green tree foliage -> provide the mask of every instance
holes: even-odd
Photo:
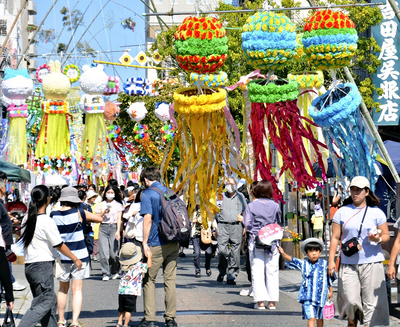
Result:
[[[76,29],[76,28],[80,23],[82,19],[83,13],[79,10],[75,9],[71,11],[68,10],[68,8],[64,7],[60,10],[60,12],[62,16],[63,25],[67,26],[67,31],[72,31]]]

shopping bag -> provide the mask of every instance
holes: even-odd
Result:
[[[329,320],[333,318],[335,314],[335,306],[333,302],[329,300],[328,300],[325,305],[323,309],[323,318],[327,320]]]

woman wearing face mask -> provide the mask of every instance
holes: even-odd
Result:
[[[103,200],[96,208],[96,213],[100,214],[103,218],[103,222],[100,226],[98,242],[98,250],[100,257],[101,270],[103,275],[102,280],[107,282],[110,278],[114,279],[118,278],[118,259],[119,243],[122,225],[122,214],[124,210],[121,197],[121,193],[119,189],[110,185],[108,185],[105,190]]]

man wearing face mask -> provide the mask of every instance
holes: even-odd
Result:
[[[234,178],[229,178],[225,185],[226,191],[223,195],[223,199],[221,205],[221,211],[215,216],[218,224],[217,231],[217,237],[219,253],[219,263],[218,267],[219,273],[217,280],[218,282],[222,282],[227,273],[227,284],[235,285],[236,284],[235,280],[239,273],[240,257],[240,253],[243,231],[243,216],[247,203],[244,195],[236,190],[236,182]],[[230,243],[230,251],[228,246]]]

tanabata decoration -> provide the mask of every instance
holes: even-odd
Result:
[[[134,31],[135,23],[130,17],[126,19],[121,22],[121,26],[122,25],[124,29],[130,29],[133,33]]]
[[[195,85],[200,87],[204,86],[213,88],[214,87],[223,87],[227,84],[228,80],[227,74],[225,72],[221,72],[217,74],[210,74],[200,75],[196,73],[191,73],[190,76],[190,82]]]
[[[340,12],[335,12],[328,8],[327,10],[317,11],[312,14],[307,20],[304,26],[304,33],[302,39],[304,47],[304,51],[307,56],[311,64],[319,70],[324,70],[345,67],[349,65],[353,56],[354,56],[357,48],[358,34],[353,23],[348,16]]]
[[[162,137],[163,142],[168,142],[172,140],[174,138],[175,134],[175,126],[167,122],[171,120],[170,113],[170,105],[164,102],[160,102],[162,103],[156,103],[156,107],[155,114],[157,118],[158,118],[165,123],[163,127],[160,130]]]
[[[199,197],[203,223],[205,225],[208,219],[212,219],[219,210],[216,205],[216,196],[222,192],[223,184],[219,182],[224,176],[224,169],[230,169],[242,177],[242,173],[230,165],[231,154],[236,155],[240,146],[238,137],[234,138],[231,131],[233,119],[227,107],[226,92],[223,88],[216,89],[201,88],[201,95],[197,95],[198,87],[178,88],[174,94],[174,110],[179,114],[177,118],[177,133],[170,145],[169,152],[162,164],[162,170],[164,175],[177,145],[179,149],[180,163],[173,187],[177,192],[187,183],[188,207],[189,213],[193,213],[196,203],[196,196]],[[240,170],[245,171],[245,167],[239,165]]]
[[[126,94],[131,96],[136,95],[150,95],[151,93],[151,85],[149,81],[140,77],[136,77],[138,78],[128,78],[124,84],[123,87],[124,91]]]
[[[110,101],[108,101],[105,103],[104,110],[104,118],[109,121],[113,121],[119,116],[120,112],[119,106],[116,104]]]
[[[103,97],[104,92],[108,84],[108,76],[105,74],[103,65],[92,66],[86,65],[82,67],[83,73],[80,80],[80,88],[86,93],[81,97],[80,106],[81,110],[85,113],[85,128],[82,140],[82,147],[81,151],[82,155],[82,167],[92,171],[96,177],[106,172],[107,147],[107,143],[106,139],[107,135],[104,115],[105,105]]]
[[[371,188],[373,191],[377,177],[374,165],[377,152],[377,147],[375,139],[370,135],[360,114],[358,108],[361,103],[361,96],[356,85],[351,83],[344,83],[315,99],[309,109],[309,112],[315,123],[322,127],[323,134],[329,150],[330,155],[336,174],[342,181],[344,177],[339,165],[338,159],[344,159],[349,178],[352,178],[359,175],[367,177],[371,182]]]
[[[136,141],[139,142],[143,140],[148,140],[149,138],[149,134],[147,133],[148,129],[148,126],[146,125],[140,124],[136,124],[134,128],[134,131],[136,135],[135,138]]]
[[[226,30],[216,18],[206,17],[197,18],[189,16],[185,18],[183,22],[179,25],[175,34],[175,52],[177,61],[181,68],[188,72],[194,72],[200,74],[214,73],[222,67],[227,57],[228,47],[228,40],[226,36]]]
[[[41,121],[42,117],[41,102],[42,102],[41,89],[40,87],[35,87],[34,92],[27,100],[28,115],[27,120],[26,128],[27,132],[28,148],[28,152],[29,160],[27,169],[34,170],[34,153],[35,149]]]
[[[121,129],[118,125],[111,125],[107,127],[109,141],[113,148],[116,154],[115,158],[120,161],[121,161],[123,168],[128,169],[133,166],[134,160],[134,155],[139,153],[138,147],[127,141],[126,138],[120,135]]]
[[[7,106],[7,114],[9,121],[9,131],[6,143],[6,154],[5,159],[10,162],[19,165],[25,164],[27,161],[27,147],[26,124],[26,120],[28,116],[28,108],[25,100],[33,93],[33,82],[26,68],[15,70],[11,68],[6,68],[4,78],[1,84],[3,95],[2,100],[3,104]]]
[[[44,171],[45,175],[49,173],[60,173],[64,175],[69,175],[71,171],[70,148],[70,132],[69,127],[70,123],[69,110],[69,104],[66,100],[71,88],[71,84],[69,78],[61,72],[61,66],[59,61],[54,62],[50,61],[50,69],[51,73],[43,76],[42,88],[46,101],[42,101],[42,107],[43,117],[35,151],[35,156],[37,160],[35,164],[35,170],[40,171]]]
[[[131,104],[128,109],[127,112],[130,118],[136,122],[139,122],[145,118],[147,113],[147,110],[144,102],[135,102]]]
[[[41,83],[43,82],[44,75],[45,76],[51,73],[51,70],[49,65],[45,64],[43,65],[41,65],[36,71],[35,75],[37,80]]]
[[[287,62],[291,60],[295,54],[296,45],[296,37],[295,26],[288,17],[283,14],[276,14],[270,11],[262,12],[258,12],[247,19],[246,23],[243,27],[242,38],[242,47],[248,64],[252,66],[256,69],[265,70],[279,70],[284,68]]]
[[[324,76],[322,71],[316,71],[314,72],[305,72],[297,74],[288,74],[288,80],[291,82],[295,82],[299,83],[299,89],[300,95],[297,102],[298,107],[301,115],[311,120],[312,119],[309,114],[308,109],[315,98],[321,95],[326,92],[324,85],[323,87],[324,80]],[[309,125],[315,139],[319,140],[321,143],[325,143],[321,128],[313,125]],[[304,144],[307,152],[314,163],[317,159],[317,154],[314,152],[314,148],[307,139],[304,139]],[[325,167],[327,167],[327,161],[328,153],[327,149],[325,149],[318,147],[322,155]],[[303,121],[304,128],[306,126],[307,122]]]
[[[119,77],[115,76],[109,76],[108,79],[108,84],[104,93],[104,95],[109,95],[118,94],[120,91],[120,81]]]
[[[282,200],[282,195],[276,184],[276,178],[271,174],[272,168],[272,152],[268,140],[269,137],[282,159],[282,165],[280,171],[279,176],[285,172],[289,177],[297,182],[299,188],[306,189],[311,189],[319,184],[312,168],[313,163],[302,140],[306,139],[314,149],[319,164],[322,168],[323,172],[323,176],[325,176],[325,170],[320,152],[317,146],[326,147],[322,143],[315,139],[311,129],[309,125],[315,125],[312,121],[300,115],[300,111],[296,103],[299,96],[298,86],[298,82],[291,82],[288,84],[280,85],[270,82],[266,85],[264,80],[255,80],[248,83],[248,98],[252,104],[250,133],[252,138],[254,155],[256,160],[256,165],[254,179],[260,174],[261,178],[268,180],[272,183],[274,191],[274,196],[275,200]],[[266,151],[265,147],[266,143],[268,147]],[[266,132],[266,126],[268,131],[268,135]],[[268,123],[265,127],[265,121]]]
[[[77,82],[79,79],[81,75],[81,72],[79,68],[74,64],[69,64],[64,67],[63,72],[70,80],[71,83]]]

